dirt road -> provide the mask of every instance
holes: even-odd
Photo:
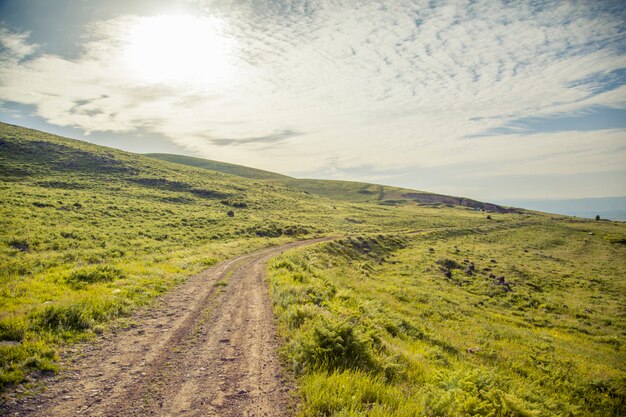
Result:
[[[316,239],[265,249],[227,261],[191,278],[184,284],[164,296],[157,307],[138,313],[132,320],[138,325],[101,338],[96,342],[80,347],[74,355],[74,362],[50,382],[44,393],[21,401],[5,410],[8,415],[55,416],[272,416],[287,416],[292,414],[294,405],[292,394],[293,382],[283,370],[276,353],[278,344],[271,305],[263,278],[266,261],[285,250],[326,240]]]

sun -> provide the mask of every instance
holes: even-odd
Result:
[[[124,58],[131,72],[143,82],[154,83],[210,84],[223,82],[232,77],[234,69],[231,64],[232,40],[224,34],[224,22],[216,18],[181,15],[165,15],[139,18],[129,29],[127,43],[124,52]]]

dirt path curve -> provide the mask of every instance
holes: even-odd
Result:
[[[285,250],[320,242],[329,239],[313,239],[265,249],[227,261],[190,278],[186,283],[162,297],[157,307],[140,312],[133,319],[137,325],[100,339],[95,343],[84,345],[71,365],[51,381],[43,394],[22,400],[8,409],[7,415],[54,416],[272,416],[289,416],[293,411],[292,382],[283,370],[276,353],[278,342],[267,286],[263,279],[266,261]]]

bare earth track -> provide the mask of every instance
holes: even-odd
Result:
[[[265,264],[272,257],[287,249],[319,242],[329,239],[314,239],[265,249],[227,261],[192,277],[176,289],[162,297],[158,306],[138,313],[133,319],[138,325],[101,338],[95,343],[85,344],[74,353],[72,363],[56,377],[50,380],[43,394],[24,398],[12,404],[0,404],[2,415],[38,416],[272,416],[288,416],[294,413],[293,382],[283,370],[276,352],[278,344],[273,314],[264,277]]]

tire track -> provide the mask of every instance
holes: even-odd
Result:
[[[330,240],[325,237],[268,248],[227,261],[190,278],[185,283],[163,296],[158,307],[139,312],[132,319],[139,324],[100,339],[95,343],[83,345],[82,351],[68,368],[51,380],[42,394],[25,398],[5,409],[7,415],[108,416],[288,416],[294,412],[293,382],[284,371],[276,352],[280,341],[276,335],[275,322],[264,277],[265,265],[268,260],[285,250]]]

